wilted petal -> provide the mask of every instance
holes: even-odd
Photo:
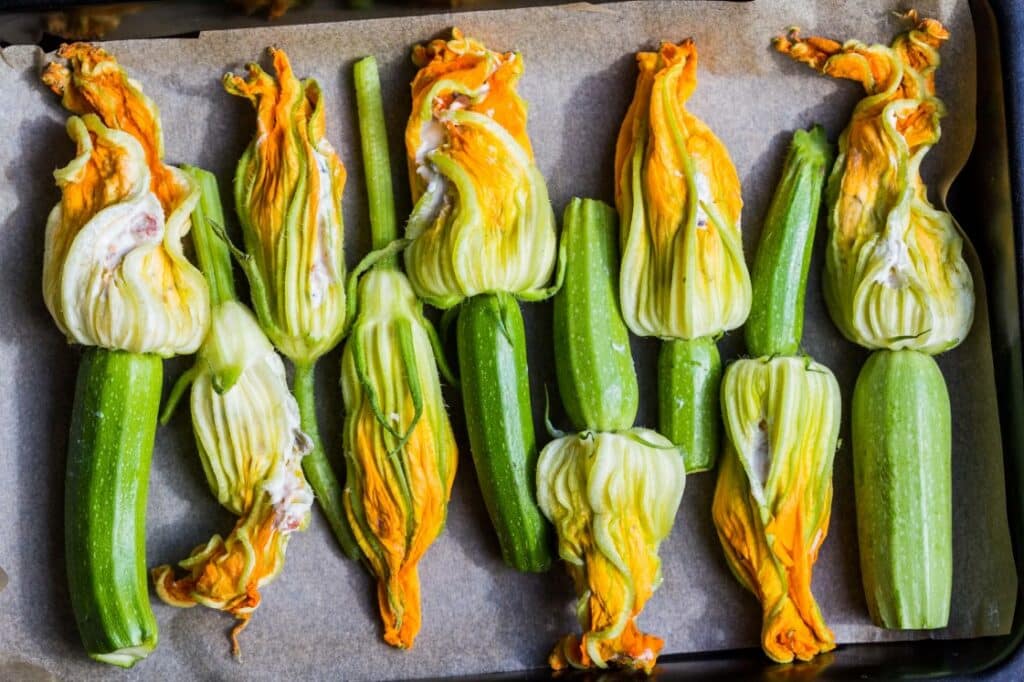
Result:
[[[712,507],[713,519],[729,564],[739,581],[757,596],[763,607],[762,647],[776,661],[806,660],[835,647],[834,636],[826,626],[811,591],[812,568],[827,533],[832,501],[832,465],[837,444],[841,403],[838,384],[828,368],[804,358],[778,357],[740,360],[728,367],[722,383],[722,409],[727,437]]]
[[[160,115],[156,106],[143,92],[140,84],[131,78],[112,56],[100,48],[87,43],[63,44],[56,54],[58,58],[67,60],[67,64],[54,62],[48,65],[42,76],[43,81],[56,93],[62,96],[62,104],[71,112],[82,115],[95,113],[106,127],[125,132],[135,138],[143,148],[146,163],[149,167],[151,188],[163,207],[166,215],[170,216],[193,190],[176,168],[163,164],[164,147]],[[191,208],[183,211],[186,221]]]
[[[912,349],[935,354],[958,345],[966,336],[973,321],[974,299],[972,278],[962,255],[962,239],[950,214],[932,207],[919,172],[924,157],[939,138],[944,105],[935,95],[934,74],[939,62],[938,49],[949,34],[935,19],[917,20],[916,13],[909,14],[917,26],[897,37],[891,47],[864,44],[854,39],[843,44],[817,37],[802,38],[796,32],[775,41],[776,48],[828,75],[860,81],[868,94],[858,104],[839,142],[839,153],[828,186],[830,236],[826,259],[824,290],[832,319],[847,338],[869,348]]]
[[[175,202],[166,208],[155,194],[143,147],[133,135],[107,127],[94,113],[68,119],[68,132],[79,148],[75,160],[54,173],[63,196],[49,215],[46,230],[43,275],[44,300],[59,328],[74,342],[137,353],[153,353],[163,356],[195,352],[209,324],[209,300],[206,284],[198,270],[183,256],[181,240],[190,227],[189,214],[198,198],[198,189],[187,176],[176,169],[164,167],[168,180],[177,183],[171,195]]]
[[[311,362],[336,345],[345,326],[345,274],[341,201],[346,175],[345,168],[325,136],[325,114],[322,91],[315,79],[297,80],[283,50],[271,49],[276,77],[266,73],[256,64],[248,65],[248,78],[226,74],[223,87],[230,93],[249,99],[257,112],[257,132],[239,162],[235,180],[235,200],[247,250],[253,261],[260,286],[254,287],[254,303],[262,326],[277,348],[294,361]]]
[[[441,394],[439,377],[428,329],[419,304],[405,276],[393,269],[375,269],[365,275],[360,284],[360,311],[344,350],[342,364],[342,385],[345,408],[344,436],[347,466],[345,508],[352,529],[372,571],[378,578],[378,600],[387,643],[400,648],[411,647],[421,622],[418,561],[443,528],[457,461],[457,450]]]
[[[300,429],[297,405],[287,386],[283,363],[260,329],[254,316],[241,304],[230,300],[216,307],[211,330],[200,351],[191,396],[192,421],[202,465],[211,489],[223,505],[241,518],[226,540],[217,535],[179,564],[188,574],[176,580],[171,566],[160,566],[152,572],[160,598],[176,606],[190,606],[197,603],[227,611],[239,618],[241,629],[260,602],[259,588],[274,578],[282,569],[289,533],[307,527],[313,495],[301,471],[300,460],[310,448],[310,440]]]
[[[537,472],[537,497],[539,506],[556,528],[559,540],[559,556],[566,561],[580,599],[576,609],[584,632],[582,636],[569,635],[560,642],[549,659],[553,667],[606,667],[611,664],[651,671],[663,644],[661,639],[641,632],[634,621],[661,581],[659,544],[670,532],[684,489],[685,470],[681,454],[667,439],[652,431],[638,428],[619,433],[586,433],[560,438],[546,445],[539,458]]]

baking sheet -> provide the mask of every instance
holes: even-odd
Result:
[[[1,482],[0,564],[10,583],[0,594],[0,678],[39,666],[60,678],[266,679],[315,678],[370,679],[480,673],[540,667],[556,638],[575,629],[571,584],[559,567],[545,575],[520,575],[502,564],[476,484],[456,393],[448,393],[462,451],[446,530],[421,563],[424,626],[412,651],[399,652],[382,644],[371,577],[342,557],[318,512],[309,532],[292,537],[285,571],[263,591],[263,603],[241,640],[243,661],[231,660],[227,638],[231,616],[200,607],[181,611],[153,600],[162,638],[158,650],[128,674],[89,661],[80,647],[65,588],[62,532],[63,470],[77,353],[68,347],[45,311],[40,290],[44,223],[59,195],[50,174],[74,154],[63,127],[66,114],[37,78],[45,57],[34,47],[10,47],[0,55],[0,371]],[[222,92],[220,75],[264,56],[268,44],[286,49],[298,74],[318,78],[327,97],[328,135],[350,172],[344,203],[349,267],[369,250],[369,235],[350,69],[357,58],[372,53],[380,62],[400,216],[410,209],[401,135],[409,108],[410,48],[458,26],[496,50],[521,49],[526,63],[520,90],[530,104],[529,130],[558,216],[574,194],[612,200],[613,141],[634,89],[634,52],[693,35],[700,50],[699,84],[690,106],[726,142],[742,179],[744,242],[749,263],[791,131],[819,121],[835,140],[861,93],[860,86],[819,76],[769,49],[769,38],[795,23],[810,32],[887,43],[902,27],[891,0],[780,2],[637,2],[598,6],[578,5],[206,33],[195,39],[123,41],[108,46],[162,109],[168,161],[204,166],[218,174],[227,204],[234,167],[255,126],[249,103]],[[986,300],[977,259],[970,253],[978,304],[974,330],[959,348],[940,357],[953,404],[954,588],[950,626],[930,636],[950,638],[1000,634],[1010,630],[1017,584],[1010,550]],[[710,520],[714,473],[690,476],[674,531],[662,547],[664,582],[641,617],[642,627],[666,639],[664,654],[758,645],[760,608],[728,572]],[[149,488],[148,565],[175,562],[234,522],[207,491],[184,409],[159,433]],[[871,625],[862,594],[856,549],[847,405],[834,477],[835,496],[830,534],[816,567],[813,590],[839,643],[925,637],[930,633],[887,632]],[[924,15],[939,17],[952,30],[937,85],[949,108],[943,139],[924,165],[934,198],[964,164],[974,132],[974,39],[966,1],[931,0],[915,3]],[[847,404],[865,352],[842,339],[827,317],[820,290],[824,227],[812,263],[804,341],[806,351],[835,370]],[[556,394],[551,352],[551,304],[526,305],[534,408],[541,443],[545,386]],[[318,370],[321,426],[329,454],[340,461],[339,351],[326,355]],[[642,389],[639,425],[655,425],[656,342],[634,339],[633,349]],[[734,332],[720,344],[726,362],[742,352],[742,335]],[[190,360],[167,364],[167,386]]]

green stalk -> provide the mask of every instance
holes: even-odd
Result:
[[[238,299],[234,285],[230,247],[218,231],[224,231],[225,221],[216,178],[213,174],[199,167],[185,165],[180,169],[200,186],[200,198],[191,214],[192,227],[190,232],[200,268],[208,285],[211,310],[216,310],[220,304]],[[166,425],[170,420],[178,404],[198,373],[198,366],[194,365],[179,376],[169,394],[159,418],[160,425]]]
[[[302,460],[303,472],[313,488],[321,508],[346,556],[354,560],[359,560],[362,555],[347,523],[342,502],[342,490],[337,478],[327,459],[320,437],[315,409],[314,369],[315,362],[295,363],[295,368],[293,392],[299,408],[301,428],[314,445],[310,451]]]
[[[397,238],[397,226],[386,129],[379,76],[375,57],[369,56],[356,63],[354,70],[361,144],[367,187],[373,250],[385,247]],[[393,255],[380,263],[380,267],[394,267],[396,260]]]
[[[217,229],[224,229],[225,221],[216,178],[212,173],[194,166],[183,166],[182,170],[200,185],[200,199],[191,215],[192,223],[192,238],[200,268],[206,278],[210,294],[211,308],[216,308],[220,303],[237,299],[233,278],[231,255],[227,242],[217,234]]]

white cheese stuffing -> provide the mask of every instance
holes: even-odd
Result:
[[[310,303],[315,307],[320,307],[330,286],[333,273],[326,246],[329,241],[329,233],[333,226],[333,216],[337,207],[333,206],[332,181],[327,156],[315,149],[313,155],[316,161],[319,180],[319,187],[317,211],[317,237],[314,250],[313,260],[308,277]]]
[[[113,270],[117,268],[127,254],[142,245],[159,243],[162,239],[164,233],[162,217],[158,217],[148,213],[139,213],[110,231],[110,237],[100,243],[100,247],[104,252],[102,256],[102,263],[105,270]]]
[[[896,234],[896,230],[890,228],[886,230],[884,238],[878,241],[875,248],[875,256],[882,261],[882,267],[876,276],[875,281],[893,289],[903,288],[907,283],[908,273],[912,268],[909,254],[909,250],[906,244],[900,236]]]

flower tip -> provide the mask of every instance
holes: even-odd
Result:
[[[188,596],[187,591],[183,591],[176,583],[173,569],[168,563],[151,569],[150,574],[156,592],[161,600],[170,605],[180,608],[190,608],[196,605],[196,601]]]
[[[41,79],[43,83],[59,96],[63,96],[70,82],[71,75],[69,70],[65,65],[54,62],[47,64],[42,74]]]
[[[686,61],[692,59],[696,59],[697,55],[696,43],[692,37],[689,37],[677,44],[670,41],[662,41],[659,48],[659,52],[662,59],[668,64],[673,64]]]
[[[413,47],[411,58],[413,63],[417,68],[421,68],[429,62],[427,47],[422,44],[418,44]]]
[[[420,589],[418,576],[414,564],[412,568],[378,586],[378,595],[380,611],[384,627],[383,640],[391,646],[403,650],[411,649],[421,626],[421,616]]]
[[[101,55],[105,55],[102,49],[94,46],[90,43],[86,42],[76,42],[72,43],[62,43],[56,53],[57,58],[67,59],[87,53],[95,51]]]
[[[275,70],[279,75],[283,73],[283,70],[290,70],[290,61],[285,51],[281,48],[277,46],[268,46],[268,53],[271,57],[275,66]]]
[[[251,614],[245,614],[243,615],[236,615],[237,621],[230,633],[231,649],[232,656],[241,664],[241,651],[238,637],[244,629],[248,626]]]

